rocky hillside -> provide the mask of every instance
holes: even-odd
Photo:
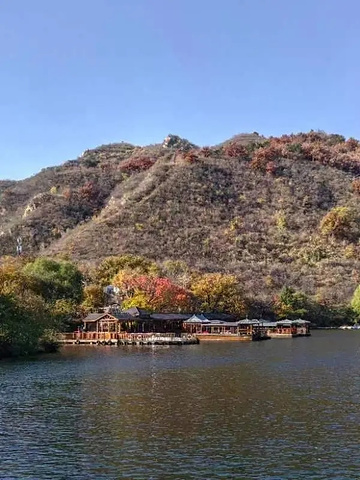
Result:
[[[356,140],[317,132],[266,139],[256,133],[238,135],[220,145],[200,148],[176,136],[168,136],[162,144],[140,147],[125,143],[107,145],[86,151],[77,159],[57,167],[45,169],[33,177],[19,182],[0,181],[0,255],[14,254],[17,236],[22,238],[24,254],[66,255],[78,261],[97,262],[104,257],[124,253],[140,254],[156,261],[182,260],[200,271],[227,271],[239,276],[247,292],[268,299],[284,285],[290,285],[325,301],[340,302],[349,299],[360,279],[359,245],[360,227],[360,181],[356,179],[360,172],[360,146]]]

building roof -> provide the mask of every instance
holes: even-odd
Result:
[[[300,319],[293,320],[285,319],[286,320],[282,320],[275,322],[279,325],[291,326],[292,325],[304,325],[309,324],[312,322]]]
[[[195,314],[191,316],[191,317],[184,321],[184,323],[191,324],[200,324],[198,323],[205,324],[203,323],[209,324],[212,322],[202,314],[198,314],[198,315]]]
[[[175,320],[182,321],[187,321],[191,315],[190,314],[170,313],[155,313],[150,315],[150,318],[154,320],[172,320],[177,321]]]
[[[209,320],[217,320],[230,321],[235,320],[235,316],[230,314],[222,313],[205,312],[204,311],[203,316]]]
[[[86,316],[83,321],[86,322],[95,322],[106,316],[108,316],[112,317],[112,319],[116,320],[118,319],[114,316],[106,312],[101,312],[103,313],[91,313]]]
[[[214,326],[231,327],[236,327],[238,326],[238,322],[231,322],[220,320],[211,320],[209,324],[209,326]]]
[[[142,309],[137,307],[133,307],[126,310],[124,312],[129,314],[133,317],[138,317],[147,318],[150,316],[150,312],[144,309]]]
[[[242,319],[237,322],[238,325],[258,325],[263,322],[257,319]]]
[[[266,328],[275,327],[277,326],[277,322],[265,321],[261,323],[261,325]]]

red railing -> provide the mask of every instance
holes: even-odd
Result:
[[[145,341],[150,339],[154,337],[165,338],[184,337],[188,338],[190,334],[184,333],[180,334],[170,333],[146,333],[132,332],[134,333],[123,332],[119,333],[115,332],[74,332],[70,333],[63,333],[59,334],[59,341],[75,341],[79,340],[90,341],[96,341],[123,340],[128,339],[140,341]],[[195,338],[197,335],[190,335]]]

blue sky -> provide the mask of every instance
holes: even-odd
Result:
[[[58,164],[76,157],[84,150],[101,144],[124,140],[139,144],[158,143],[169,133],[179,134],[200,145],[215,144],[237,133],[257,131],[266,135],[321,129],[360,138],[360,61],[360,3],[356,0],[98,0],[2,0],[0,4],[0,178],[23,178],[47,166]]]

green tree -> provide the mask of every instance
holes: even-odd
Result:
[[[52,325],[52,321],[50,313],[44,300],[40,297],[29,291],[24,298],[13,295],[4,295],[0,294],[0,358],[6,356],[31,354],[36,352],[39,348],[42,337],[45,333]]]
[[[295,319],[300,317],[305,318],[308,312],[309,306],[309,302],[307,297],[304,293],[300,292],[296,292],[293,288],[285,286],[281,291],[279,296],[275,298],[274,307],[274,311],[277,317],[281,319],[286,318],[291,319]]]
[[[61,299],[67,299],[77,303],[81,302],[83,289],[82,280],[82,275],[76,266],[70,262],[61,260],[57,261],[45,258],[38,258],[34,261],[26,265],[23,271],[28,277],[37,283],[38,293],[42,295],[47,301],[54,302]]]
[[[358,317],[360,317],[360,285],[359,285],[354,292],[351,302],[351,307],[357,316]]]

